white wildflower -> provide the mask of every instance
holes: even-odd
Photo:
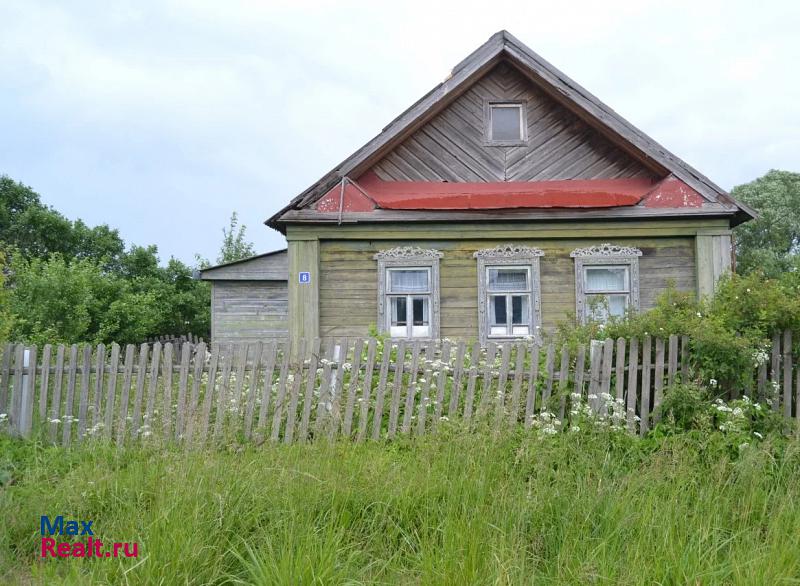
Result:
[[[757,438],[762,439],[763,439],[764,436],[760,433],[756,431],[753,432],[753,433]]]

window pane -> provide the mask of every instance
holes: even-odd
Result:
[[[404,270],[389,270],[390,280],[389,286],[392,293],[405,293],[426,292],[429,288],[429,271],[425,269],[412,269]]]
[[[606,321],[610,316],[619,317],[624,316],[628,304],[629,298],[629,294],[614,294],[610,295],[588,295],[586,299],[587,303],[587,313],[593,320],[600,321]]]
[[[521,127],[520,123],[521,113],[521,107],[516,105],[512,106],[503,106],[495,105],[490,107],[491,125],[491,139],[497,141],[517,141],[521,139]]]
[[[528,284],[528,270],[524,268],[514,267],[508,268],[488,268],[488,286],[490,291],[526,291],[529,289]]]
[[[519,295],[511,297],[512,305],[512,324],[517,325],[528,324],[529,322],[528,304],[529,298],[528,296],[517,296]]]
[[[391,312],[391,326],[407,326],[407,303],[405,297],[394,297],[390,298]]]
[[[416,326],[428,325],[429,322],[428,317],[428,299],[423,297],[416,297],[412,299],[413,317],[413,325]]]
[[[506,300],[505,296],[490,296],[490,325],[494,326],[497,325],[503,325],[505,330],[505,326],[508,322],[507,317],[506,304]]]
[[[610,267],[586,267],[585,272],[586,277],[585,290],[589,292],[616,291],[628,291],[628,267],[608,266]]]

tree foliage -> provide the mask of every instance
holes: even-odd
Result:
[[[731,192],[734,197],[756,209],[761,217],[736,227],[734,234],[737,258],[737,272],[744,274],[754,271],[760,271],[769,277],[778,277],[782,272],[800,270],[800,173],[772,170],[765,175],[749,183],[735,187]]]
[[[39,343],[116,342],[140,342],[151,336],[190,333],[207,336],[210,329],[210,294],[208,284],[192,278],[193,268],[172,257],[161,267],[157,247],[132,245],[127,249],[117,230],[105,225],[90,227],[80,220],[70,221],[55,210],[42,204],[40,196],[31,189],[4,176],[0,176],[0,250],[5,251],[7,259],[3,269],[8,285],[0,288],[0,329],[0,340],[5,332],[14,340]]]
[[[231,216],[228,229],[223,228],[223,240],[217,260],[219,264],[231,262],[252,256],[256,253],[252,242],[246,240],[246,226],[239,224],[237,212],[233,212]]]

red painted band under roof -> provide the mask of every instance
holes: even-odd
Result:
[[[673,208],[702,207],[703,199],[699,193],[677,178],[670,176],[655,184],[646,179],[616,179],[521,182],[451,183],[423,182],[395,182],[383,181],[371,172],[360,177],[357,184],[346,181],[343,193],[341,184],[331,190],[317,203],[316,210],[323,212],[337,212],[341,206],[343,212],[367,212],[377,209],[410,210],[471,210],[561,208],[606,208],[640,205],[653,208]]]

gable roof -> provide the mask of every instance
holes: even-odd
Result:
[[[268,226],[283,231],[285,221],[312,219],[312,215],[305,211],[337,186],[348,187],[346,183],[353,177],[358,177],[405,139],[444,109],[499,62],[508,62],[556,101],[560,103],[619,147],[663,179],[675,178],[699,195],[707,205],[678,212],[680,216],[685,213],[730,216],[734,225],[755,217],[754,210],[734,200],[731,196],[705,176],[636,128],[576,82],[557,69],[505,30],[500,31],[453,68],[449,77],[388,124],[382,132],[307,189],[293,199],[282,209],[266,221]],[[664,209],[655,209],[639,215],[666,215]],[[382,215],[373,213],[371,219],[379,219]],[[330,214],[328,220],[335,220],[336,214]],[[397,214],[384,213],[386,219]],[[324,221],[324,215],[316,214]]]

